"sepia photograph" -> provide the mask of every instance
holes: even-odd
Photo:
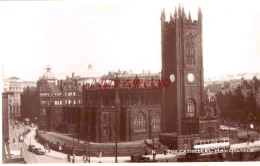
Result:
[[[160,1],[98,0],[41,0],[0,1],[0,39],[2,110],[2,164],[43,164],[136,163],[150,163],[155,164],[173,163],[218,164],[247,164],[258,165],[260,160],[260,3],[256,1],[214,0],[210,1],[202,0],[164,0]]]

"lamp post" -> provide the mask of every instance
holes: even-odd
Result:
[[[149,139],[153,138],[152,137],[152,130],[151,132],[152,128],[151,117],[150,119],[151,115],[150,114],[151,110],[149,108]]]
[[[251,113],[249,114],[248,115],[248,122],[250,123],[252,113]],[[247,132],[247,139],[249,139],[248,126],[246,126]],[[249,125],[249,127],[250,127],[250,126]]]
[[[88,157],[89,159],[88,160],[90,164],[90,118],[91,120],[90,115],[90,108],[88,111],[88,120],[87,118],[88,122]]]
[[[73,155],[74,153],[74,137],[75,131],[73,134]]]
[[[38,117],[35,117],[35,122],[38,127],[37,118]]]
[[[117,115],[117,108],[115,108],[115,163],[119,162],[117,160],[118,153],[117,151],[117,147],[118,139],[117,141],[118,137],[118,127],[117,120],[118,122]]]
[[[117,141],[118,137],[118,116],[117,114],[119,110],[120,112],[120,101],[118,91],[118,87],[115,87],[115,128],[114,126],[115,130],[115,163],[119,162],[117,160],[118,151],[117,153],[117,145],[118,139]],[[116,81],[118,78],[118,74],[120,73],[114,73],[116,74],[116,79],[115,77]]]

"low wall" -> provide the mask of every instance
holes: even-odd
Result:
[[[220,123],[224,125],[229,125],[235,127],[242,127],[247,129],[254,130],[260,132],[260,124],[254,124],[254,128],[252,129],[250,128],[250,124],[246,124],[239,122],[235,121],[231,121],[223,120],[224,119],[220,120]]]
[[[84,146],[85,145],[78,146],[74,148],[75,150],[75,154],[78,155],[82,155],[84,154],[97,157],[98,156],[98,152],[101,151],[102,152],[102,156],[115,156],[115,146],[111,148],[111,145],[108,145],[110,146],[103,144],[105,145],[95,147],[94,148],[92,144],[89,152],[89,147],[88,145]],[[50,149],[64,153],[68,154],[72,154],[73,152],[73,148],[72,146],[60,145],[62,147],[60,151],[59,148],[58,142],[53,142],[50,140],[45,139],[41,134],[41,132],[37,130],[36,133],[36,137],[40,143],[44,145],[45,144],[47,143],[49,145]],[[145,151],[150,148],[144,145],[144,146],[133,147],[132,148],[130,144],[129,147],[126,146],[118,148],[117,153],[118,151],[118,156],[130,156],[133,154],[145,154]]]

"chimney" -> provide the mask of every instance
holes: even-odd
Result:
[[[56,80],[56,85],[59,89],[59,80]]]
[[[72,76],[73,79],[75,77],[75,73],[73,71]]]
[[[60,90],[63,90],[63,80],[60,80],[59,86]]]

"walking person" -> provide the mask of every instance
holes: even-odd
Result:
[[[47,145],[47,149],[49,152],[50,154],[50,148],[48,144]]]
[[[99,149],[98,157],[99,161],[99,163],[101,163],[102,153]]]
[[[75,154],[73,152],[73,156],[72,163],[75,163]]]
[[[67,155],[68,162],[72,161],[70,159],[70,154]]]

